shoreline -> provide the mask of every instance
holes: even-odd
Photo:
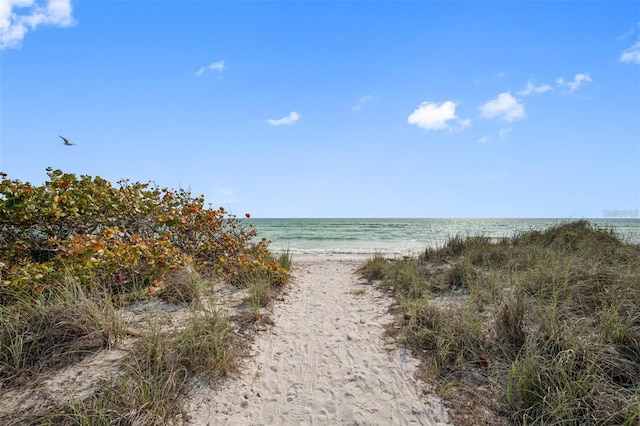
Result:
[[[376,254],[376,252],[366,253],[300,253],[292,252],[291,255],[294,266],[297,261],[302,262],[324,262],[337,260],[338,261],[350,261],[363,263]],[[389,253],[390,257],[393,254]],[[397,255],[400,256],[399,252]]]
[[[441,247],[454,237],[482,236],[496,241],[533,230],[543,231],[560,224],[571,222],[571,219],[389,219],[327,219],[251,219],[253,224],[259,231],[258,237],[270,240],[270,249],[277,252],[288,251],[293,254],[367,254],[378,253],[389,257],[421,254],[428,249],[436,249]],[[640,244],[640,220],[636,218],[619,219],[587,219],[593,226],[613,230],[620,239],[626,242]]]

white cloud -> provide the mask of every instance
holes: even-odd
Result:
[[[447,129],[450,131],[461,130],[469,126],[471,122],[469,119],[460,119],[456,114],[456,103],[452,101],[446,101],[440,104],[433,102],[422,102],[420,106],[408,117],[408,122],[426,130],[436,130]]]
[[[580,73],[575,76],[573,81],[567,83],[568,87],[569,85],[570,92],[573,92],[577,90],[583,83],[588,82],[592,82],[592,80],[588,74],[584,74]]]
[[[299,113],[294,111],[290,113],[286,116],[282,118],[278,119],[270,119],[266,120],[268,124],[276,126],[283,125],[289,125],[293,124],[298,121],[301,117]]]
[[[482,136],[477,142],[482,144],[486,143],[491,139],[487,136]]]
[[[620,61],[625,62],[629,62],[633,63],[640,64],[640,39],[636,43],[629,48],[623,51],[620,58]],[[618,38],[622,40],[631,37],[640,32],[640,21],[632,29],[620,37]]]
[[[624,40],[635,35],[639,30],[640,32],[640,22],[637,23],[637,24],[628,31],[619,37],[617,38],[620,40]]]
[[[366,104],[374,102],[377,98],[373,95],[369,95],[369,94],[364,96],[357,100],[356,105],[352,107],[353,112],[354,111],[358,111],[359,110]]]
[[[520,91],[516,92],[517,95],[524,96],[534,93],[535,94],[541,94],[553,90],[552,86],[546,84],[542,84],[536,87],[530,79],[525,85],[525,87]]]
[[[487,102],[479,107],[480,112],[482,117],[489,118],[499,118],[506,121],[511,121],[522,118],[526,116],[524,105],[515,98],[508,92],[499,94],[498,98]]]
[[[640,64],[640,40],[631,47],[625,50],[622,54],[620,60],[623,62],[629,62],[633,63]]]
[[[456,130],[462,130],[465,128],[469,127],[471,124],[471,119],[460,119],[458,125],[455,129]]]
[[[225,66],[225,62],[223,61],[219,61],[209,64],[211,65],[201,67],[196,73],[196,76],[200,76],[205,72],[208,70],[216,71],[221,72],[223,71]]]
[[[34,0],[2,0],[0,3],[0,51],[9,48],[20,48],[23,40],[29,30],[34,30],[41,25],[49,25],[59,27],[68,27],[74,25],[75,22],[72,16],[71,0],[48,0],[45,5],[41,2],[37,2]],[[22,13],[18,13],[19,8]]]
[[[572,93],[579,89],[584,83],[588,83],[592,82],[592,80],[588,73],[580,73],[575,75],[574,79],[571,81],[566,81],[561,77],[556,80],[558,87],[568,86],[568,93]]]
[[[510,133],[512,132],[512,128],[501,128],[498,133],[501,141],[505,141]]]

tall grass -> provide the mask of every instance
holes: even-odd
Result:
[[[237,364],[238,347],[234,343],[228,320],[214,311],[201,315],[194,316],[185,329],[176,335],[163,331],[156,320],[151,321],[149,328],[142,337],[140,342],[120,364],[119,374],[114,375],[106,381],[90,396],[82,401],[70,401],[66,406],[58,407],[53,411],[32,416],[29,424],[90,425],[128,424],[153,425],[180,424],[188,421],[183,406],[193,378],[200,377],[216,380],[228,375],[234,370]]]
[[[48,295],[37,298],[25,297],[8,306],[0,306],[0,388],[14,384],[18,384],[47,368],[65,363],[114,344],[124,335],[124,326],[119,320],[110,297],[97,289],[79,285],[76,281],[68,277],[65,284]]]
[[[234,339],[229,318],[215,309],[209,309],[193,317],[182,332],[174,339],[173,344],[177,351],[179,363],[184,367],[191,376],[205,376],[211,379],[216,379],[227,376],[235,369],[240,349],[239,345]]]
[[[83,400],[77,400],[70,394],[67,404],[37,412],[0,414],[0,424],[54,424],[71,425],[128,424],[161,425],[187,421],[182,407],[192,380],[197,377],[215,381],[229,375],[237,366],[242,344],[237,341],[231,327],[229,317],[219,312],[213,300],[209,300],[204,283],[195,272],[187,270],[174,274],[161,297],[187,306],[188,316],[179,327],[167,328],[165,318],[150,313],[147,326],[141,327],[140,334],[116,368],[103,378],[93,393]],[[127,325],[118,313],[112,301],[113,295],[98,286],[81,286],[69,278],[67,285],[37,300],[30,298],[7,307],[0,307],[0,387],[28,386],[32,379],[56,366],[71,366],[85,354],[97,352],[117,344],[125,335]]]
[[[277,261],[286,271],[290,271],[293,263],[293,257],[290,251],[291,250],[287,248],[280,253],[277,259]]]
[[[636,424],[640,418],[640,261],[640,246],[622,242],[609,230],[593,227],[586,220],[561,224],[544,231],[532,231],[495,241],[482,237],[454,237],[439,249],[428,249],[420,256],[407,260],[371,259],[360,271],[369,278],[373,270],[385,289],[392,289],[405,313],[402,317],[405,343],[423,358],[437,379],[442,393],[454,406],[452,420],[457,424],[473,424],[484,408],[456,403],[455,390],[463,386],[474,386],[499,403],[493,407],[493,423],[508,421],[515,424]]]
[[[113,376],[89,397],[79,402],[73,401],[65,407],[58,408],[55,412],[43,414],[37,419],[43,423],[70,425],[133,424],[156,425],[170,424],[181,419],[186,420],[182,411],[182,401],[188,382],[187,370],[180,362],[179,356],[169,336],[161,330],[157,322],[151,321],[149,330],[144,334],[139,345],[135,347],[121,364],[120,373]]]

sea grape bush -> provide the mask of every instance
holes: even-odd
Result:
[[[101,177],[81,176],[47,168],[48,180],[41,187],[9,179],[1,173],[0,194],[0,305],[23,293],[41,293],[59,284],[70,274],[81,283],[101,282],[120,292],[126,292],[137,286],[157,289],[168,272],[192,262],[198,266],[212,268],[228,282],[239,283],[248,276],[258,275],[267,276],[275,286],[286,283],[288,273],[272,257],[268,249],[269,241],[262,239],[254,242],[257,233],[252,225],[244,223],[223,209],[204,208],[204,197],[192,197],[189,191],[160,188],[156,185],[122,180],[115,186]]]

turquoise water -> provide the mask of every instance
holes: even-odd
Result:
[[[259,232],[259,237],[264,237],[272,241],[271,247],[275,250],[289,249],[293,253],[354,253],[368,253],[377,252],[393,254],[402,254],[417,253],[428,247],[435,247],[441,245],[449,238],[456,235],[468,236],[481,235],[492,238],[510,237],[519,232],[537,229],[539,230],[568,221],[568,219],[309,219],[250,219]],[[594,219],[588,221],[599,226],[614,230],[623,240],[640,244],[640,219]]]

